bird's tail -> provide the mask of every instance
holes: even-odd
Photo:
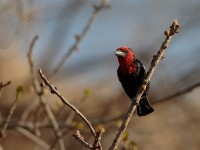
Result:
[[[137,106],[137,112],[138,116],[144,116],[149,114],[153,112],[154,110],[151,106],[149,102],[148,101],[147,97],[143,97],[140,101],[138,105]]]

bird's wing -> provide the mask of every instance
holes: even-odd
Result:
[[[137,66],[139,69],[138,69],[141,75],[142,74],[145,78],[146,73],[147,74],[144,64],[143,66],[143,62],[142,64],[141,61],[137,59],[135,59],[135,62]],[[148,83],[146,90],[143,94],[143,96],[146,96],[147,95],[149,91],[150,83]]]
[[[138,69],[139,67],[138,71],[139,69],[139,72],[143,74],[146,75],[146,71],[145,67],[141,62],[140,60],[136,59],[135,58],[135,62],[137,66]],[[140,72],[140,71],[141,71],[142,72]]]

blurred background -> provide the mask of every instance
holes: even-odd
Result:
[[[125,94],[118,80],[117,75],[118,62],[113,52],[119,47],[125,45],[133,49],[136,55],[145,65],[148,70],[153,55],[157,52],[165,38],[163,33],[171,24],[175,18],[180,22],[181,26],[180,33],[174,36],[172,42],[165,54],[165,58],[160,63],[152,78],[149,98],[155,109],[155,112],[148,116],[139,118],[135,115],[130,124],[127,132],[129,136],[121,144],[121,149],[129,149],[132,142],[132,148],[155,150],[158,149],[166,150],[187,149],[196,150],[200,149],[199,139],[200,121],[200,88],[196,88],[189,92],[180,96],[161,102],[158,101],[187,87],[200,82],[200,45],[199,41],[200,37],[200,17],[199,13],[200,1],[196,0],[187,1],[177,0],[173,0],[167,1],[163,0],[139,1],[118,0],[106,1],[107,7],[97,12],[97,16],[85,36],[81,38],[78,48],[73,50],[61,67],[60,62],[74,44],[79,40],[79,36],[86,26],[89,19],[94,12],[94,4],[101,4],[101,0],[23,0],[0,0],[0,7],[0,81],[5,82],[11,80],[12,84],[2,90],[0,102],[1,116],[1,126],[5,119],[15,98],[16,86],[23,85],[25,90],[18,105],[11,122],[19,120],[25,109],[29,106],[32,101],[38,101],[33,89],[29,64],[27,58],[27,54],[32,40],[37,34],[39,37],[35,44],[33,52],[33,59],[36,76],[38,68],[42,68],[51,81],[69,101],[79,108],[87,118],[91,121],[98,127],[104,127],[106,131],[102,139],[102,144],[104,149],[108,149],[117,131],[123,115],[127,112],[131,102]],[[7,135],[1,142],[2,147],[6,150],[19,149],[43,149],[30,140],[14,130],[9,128]],[[64,109],[59,99],[47,92],[45,96],[54,114],[61,113],[56,117],[58,122],[69,119],[71,113],[68,107]],[[76,129],[71,129],[64,137],[66,149],[85,149],[71,136]],[[51,145],[55,138],[52,129],[46,129],[45,127],[40,129],[41,134],[39,137]],[[27,120],[35,122],[43,120],[40,115],[45,113],[36,109],[41,105],[38,102],[33,109],[31,114]],[[76,122],[75,128],[81,128],[81,130],[88,130],[76,115],[70,122],[72,124]],[[85,136],[88,141],[92,143],[93,139],[87,132]],[[37,117],[34,118],[33,112],[38,113]],[[28,146],[29,147],[22,147],[22,143]],[[60,69],[54,74],[56,68]],[[54,148],[59,149],[57,144]],[[62,128],[63,132],[67,128]]]

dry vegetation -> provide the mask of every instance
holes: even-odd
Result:
[[[155,109],[155,112],[148,116],[144,117],[133,116],[135,111],[136,103],[130,104],[124,92],[110,92],[112,87],[109,81],[97,82],[98,86],[87,88],[76,83],[68,81],[68,87],[73,87],[75,92],[72,92],[75,97],[69,97],[67,93],[72,90],[61,83],[68,79],[59,78],[59,73],[63,68],[65,62],[78,50],[81,43],[91,29],[98,15],[102,12],[110,7],[108,0],[102,0],[92,6],[93,11],[91,15],[80,33],[75,36],[75,41],[57,62],[57,65],[50,69],[45,68],[45,65],[41,65],[41,70],[38,66],[38,62],[34,58],[34,49],[40,41],[40,34],[36,36],[31,40],[25,56],[20,56],[19,60],[12,59],[13,66],[8,63],[5,65],[0,65],[1,70],[9,70],[6,76],[6,80],[0,78],[0,106],[1,110],[0,123],[1,130],[0,139],[0,149],[10,150],[37,149],[57,149],[61,150],[70,149],[88,149],[97,150],[108,149],[112,150],[116,149],[125,150],[150,149],[177,149],[183,149],[189,145],[191,149],[195,150],[199,148],[198,140],[200,136],[197,132],[200,124],[199,117],[200,111],[198,105],[200,81],[194,82],[183,88],[175,90],[172,94],[166,90],[167,96],[156,101],[152,102]],[[135,99],[138,103],[147,84],[150,80],[159,62],[164,59],[163,54],[168,47],[174,34],[179,32],[180,26],[177,20],[173,20],[171,27],[165,31],[162,38],[163,42],[159,50],[156,55],[151,55],[153,58],[151,63],[149,63],[150,68],[147,75]],[[18,8],[19,13],[23,21],[30,22],[35,16],[23,15],[22,8]],[[151,97],[155,98],[158,92],[154,91]],[[0,58],[4,57],[3,53]],[[19,4],[23,2],[19,0]],[[157,72],[160,71],[158,67]]]

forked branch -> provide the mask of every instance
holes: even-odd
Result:
[[[86,124],[89,127],[90,131],[96,140],[97,136],[97,135],[93,127],[86,117],[79,111],[76,107],[69,103],[69,101],[62,96],[54,85],[49,81],[48,80],[44,74],[43,73],[41,69],[39,69],[38,72],[41,78],[44,82],[49,88],[49,89],[53,95],[54,94],[57,95],[63,103],[73,110]],[[98,140],[98,143],[100,147],[101,150],[102,148],[100,143]]]

